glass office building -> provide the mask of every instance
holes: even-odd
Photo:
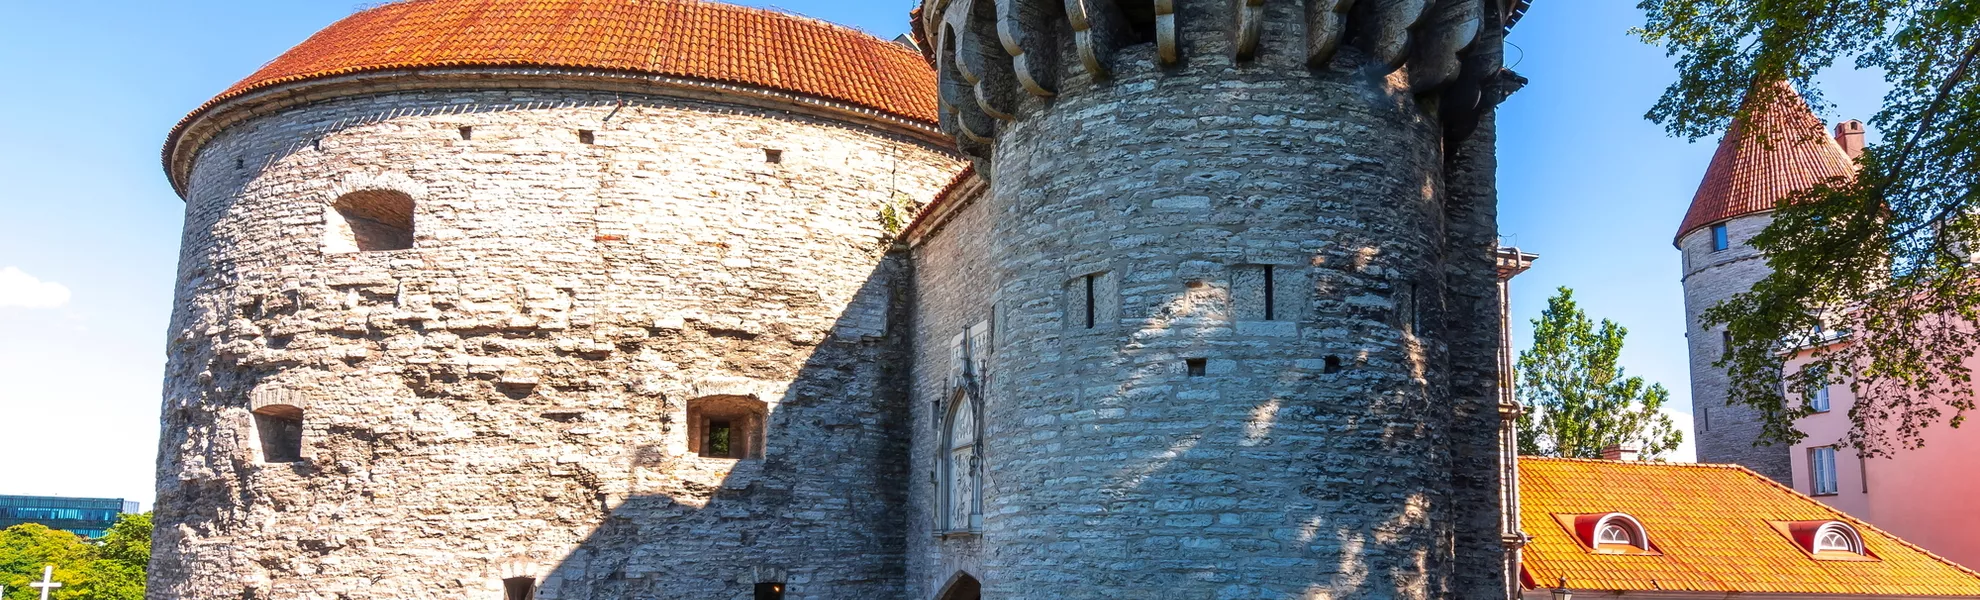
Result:
[[[26,523],[34,523],[92,538],[101,538],[108,528],[115,523],[121,514],[138,511],[138,503],[118,499],[72,498],[0,495],[0,529]]]

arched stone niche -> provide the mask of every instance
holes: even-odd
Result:
[[[403,250],[414,248],[415,242],[415,218],[417,199],[424,196],[424,187],[401,175],[351,175],[333,187],[326,202],[323,247],[325,254]]]
[[[687,412],[688,451],[702,458],[731,459],[762,459],[763,455],[768,411],[767,403],[752,397],[735,395],[719,395],[697,398],[688,402]]]

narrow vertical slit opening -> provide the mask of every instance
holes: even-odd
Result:
[[[1097,275],[1086,275],[1085,280],[1085,327],[1089,329],[1096,327],[1097,307],[1096,299],[1097,281]]]
[[[1276,320],[1275,274],[1273,265],[1263,265],[1263,286],[1264,316],[1267,321]]]

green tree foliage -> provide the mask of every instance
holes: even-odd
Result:
[[[1677,57],[1680,75],[1648,115],[1675,134],[1696,139],[1723,131],[1732,119],[1787,100],[1774,82],[1789,81],[1821,106],[1812,77],[1842,60],[1883,73],[1893,88],[1870,123],[1885,137],[1864,151],[1855,178],[1839,178],[1782,203],[1771,225],[1749,243],[1764,254],[1774,274],[1704,314],[1707,327],[1725,326],[1735,344],[1721,364],[1734,378],[1727,402],[1755,407],[1764,417],[1763,443],[1794,443],[1804,437],[1793,425],[1808,409],[1787,400],[1786,391],[1818,384],[1821,373],[1846,373],[1857,398],[1849,413],[1855,425],[1846,441],[1872,457],[1922,445],[1924,430],[1943,421],[1957,427],[1975,404],[1972,374],[1964,363],[1980,346],[1971,326],[1980,318],[1980,272],[1971,265],[1980,244],[1980,72],[1980,3],[1973,0],[1641,0],[1648,22],[1636,33]],[[1783,378],[1784,358],[1805,349],[1815,362]]]
[[[52,600],[143,600],[146,570],[150,554],[151,514],[125,514],[98,544],[92,544],[71,533],[50,529],[38,524],[23,524],[0,531],[0,585],[6,589],[0,600],[38,600],[40,591],[27,585],[42,580],[44,566],[55,566],[54,580],[64,585],[51,594]]]
[[[1525,409],[1518,422],[1521,455],[1599,459],[1603,448],[1613,445],[1636,446],[1645,458],[1656,458],[1676,448],[1682,441],[1682,434],[1661,410],[1668,399],[1668,391],[1661,385],[1647,383],[1642,377],[1626,377],[1618,362],[1628,330],[1606,319],[1597,325],[1574,303],[1572,290],[1563,286],[1539,319],[1534,320],[1534,346],[1519,355],[1517,394]]]

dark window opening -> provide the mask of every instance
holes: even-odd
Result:
[[[1722,332],[1722,356],[1730,356],[1732,352],[1734,344],[1733,341],[1733,334],[1728,330]]]
[[[469,126],[463,126],[458,128],[459,137],[463,140],[471,140],[473,133],[473,127]]]
[[[1188,377],[1204,377],[1207,373],[1207,360],[1202,358],[1191,358],[1185,360]]]
[[[1711,424],[1709,407],[1701,407],[1698,407],[1697,429],[1700,433],[1707,432],[1711,430]]]
[[[783,160],[784,151],[779,149],[765,149],[765,162],[773,164],[781,164]]]
[[[1089,329],[1096,327],[1097,305],[1096,301],[1097,279],[1098,275],[1086,275],[1085,280],[1085,327]]]
[[[1266,321],[1276,320],[1275,301],[1275,274],[1273,265],[1263,265],[1263,281],[1264,315]]]
[[[752,398],[739,396],[713,396],[689,401],[688,410],[687,448],[702,458],[743,460],[763,458],[765,425],[768,412],[766,404]]]
[[[595,133],[591,130],[579,130],[578,135],[580,143],[589,145],[595,143]]]
[[[731,458],[732,447],[731,440],[732,428],[730,423],[726,421],[711,421],[708,426],[708,434],[707,448],[703,455],[712,458]]]
[[[1339,373],[1342,369],[1342,359],[1338,356],[1327,356],[1324,360],[1324,368],[1323,372],[1326,374],[1334,374]]]
[[[235,163],[235,168],[238,170],[246,168],[245,158],[236,158]]]
[[[755,584],[754,593],[754,600],[783,600],[784,596],[784,584],[779,582],[765,582]]]
[[[332,233],[345,238],[344,242],[360,251],[385,251],[411,249],[414,244],[414,202],[410,196],[401,192],[389,190],[363,190],[347,194],[335,200],[333,207],[343,221],[341,229]]]
[[[535,579],[530,577],[519,577],[504,579],[505,600],[533,600],[535,596]]]
[[[300,462],[303,432],[303,414],[300,409],[290,406],[277,405],[264,407],[255,411],[254,418],[262,452],[262,462],[267,463],[291,463]]]

